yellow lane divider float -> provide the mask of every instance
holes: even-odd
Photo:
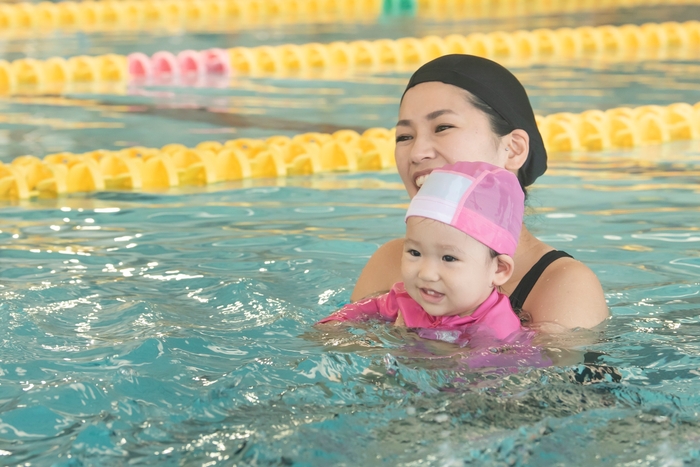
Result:
[[[698,4],[698,0],[569,0],[311,0],[107,0],[95,1],[81,1],[0,3],[0,35],[7,37],[32,37],[49,34],[57,30],[92,32],[117,31],[171,31],[192,30],[223,31],[268,25],[301,23],[374,21],[399,10],[410,11],[411,15],[436,20],[454,20],[493,17],[508,17],[585,11],[590,12],[602,9],[664,4]],[[404,4],[409,4],[407,8],[396,8]]]
[[[42,159],[29,155],[18,157],[9,164],[0,164],[0,199],[24,199],[32,197],[54,197],[65,193],[123,189],[157,189],[189,185],[204,185],[219,182],[255,178],[280,177],[338,171],[350,172],[376,170],[393,167],[394,130],[372,128],[361,134],[351,130],[342,130],[332,134],[310,133],[290,137],[276,136],[264,140],[243,138],[222,143],[213,141],[203,142],[191,149],[180,144],[170,144],[160,148],[132,147],[116,151],[98,150],[83,154],[61,153],[47,155]]]
[[[342,130],[332,134],[308,133],[293,137],[275,136],[265,140],[241,138],[222,143],[213,141],[203,142],[191,149],[179,144],[170,144],[160,148],[132,147],[120,150],[98,150],[83,154],[61,153],[48,155],[41,159],[34,156],[20,156],[8,164],[0,164],[0,199],[24,199],[34,197],[54,197],[65,193],[110,190],[160,189],[185,185],[204,185],[219,182],[255,178],[306,175],[328,172],[350,172],[379,170],[393,167],[394,129],[372,128],[361,134],[351,130]],[[605,111],[593,110],[579,114],[561,113],[536,117],[549,153],[617,149],[677,140],[700,139],[700,104],[676,103],[665,107],[650,105],[633,108],[616,108]]]
[[[205,31],[225,31],[269,25],[296,23],[363,22],[375,20],[381,13],[382,0],[109,0],[95,1],[77,1],[0,4],[0,34],[9,37],[25,38],[39,36],[58,30],[69,32],[148,31],[169,31],[176,32],[184,30]]]
[[[454,34],[443,37],[433,35],[421,38],[382,39],[373,41],[334,42],[329,44],[312,43],[303,45],[288,44],[279,46],[239,47],[228,49],[233,73],[253,75],[313,76],[313,72],[326,69],[382,71],[411,70],[428,61],[446,54],[461,53],[476,55],[500,61],[511,61],[515,64],[526,65],[535,61],[549,61],[600,56],[613,59],[634,60],[653,58],[663,52],[684,51],[696,56],[700,42],[700,21],[649,23],[641,25],[608,26],[526,30],[511,32],[474,33],[466,35]]]
[[[634,25],[525,30],[513,32],[474,33],[468,35],[430,36],[419,38],[384,39],[372,41],[333,42],[329,44],[311,43],[301,45],[289,44],[277,46],[239,47],[199,51],[185,50],[176,55],[166,51],[158,52],[150,57],[139,52],[128,56],[109,54],[95,57],[80,56],[67,59],[56,57],[45,60],[26,58],[9,62],[0,60],[0,94],[59,92],[73,84],[102,82],[123,83],[131,80],[149,82],[186,84],[207,76],[227,77],[233,75],[260,76],[292,76],[311,78],[332,74],[344,74],[360,71],[366,72],[412,70],[424,62],[448,53],[468,53],[518,65],[524,65],[533,61],[548,61],[586,57],[603,57],[607,59],[636,60],[662,55],[666,53],[696,57],[700,51],[700,21],[636,24]]]
[[[556,113],[545,117],[535,116],[547,150],[551,153],[578,151],[599,151],[603,150],[629,148],[678,140],[700,139],[700,104],[675,103],[667,106],[647,105],[634,108],[624,107],[610,109],[605,111],[597,110],[584,111],[580,114],[568,113]]]
[[[493,17],[499,18],[530,15],[539,15],[563,13],[592,12],[607,9],[615,9],[664,5],[691,5],[698,4],[698,0],[598,0],[594,1],[588,0],[416,0],[416,16],[438,21],[458,21],[466,19]]]

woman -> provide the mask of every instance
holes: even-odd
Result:
[[[436,59],[420,67],[410,79],[401,102],[397,126],[395,155],[398,171],[410,197],[414,196],[432,170],[459,161],[484,161],[504,168],[516,174],[524,190],[546,171],[546,153],[527,94],[518,80],[505,68],[487,59],[466,55],[448,55]],[[516,268],[510,279],[499,290],[509,296],[514,309],[519,310],[521,317],[529,326],[549,330],[580,327],[591,328],[607,318],[609,313],[600,283],[592,271],[583,264],[537,239],[523,226],[514,259]],[[400,260],[403,253],[403,239],[395,239],[383,245],[374,253],[361,273],[351,297],[352,301],[388,291],[394,283],[401,280]]]

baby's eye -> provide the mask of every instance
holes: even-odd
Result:
[[[441,259],[446,262],[453,262],[458,260],[458,259],[450,255],[446,255]]]
[[[421,255],[422,254],[418,251],[414,249],[410,249],[406,251],[410,254],[409,255],[416,257],[420,257]]]

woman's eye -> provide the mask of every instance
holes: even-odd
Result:
[[[416,257],[420,257],[421,255],[419,251],[413,249],[409,249],[411,250],[408,250],[409,255]]]
[[[396,138],[396,143],[410,140],[412,138],[408,135],[398,135]]]
[[[451,125],[438,125],[435,130],[435,132],[440,132],[449,129],[454,127]]]
[[[441,259],[446,262],[452,262],[457,261],[457,258],[454,257],[450,255],[446,255]]]

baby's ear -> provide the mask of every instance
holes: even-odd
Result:
[[[497,267],[494,275],[493,282],[493,286],[500,286],[504,284],[509,280],[513,273],[514,269],[514,261],[510,256],[501,254],[503,255],[498,255],[495,259],[497,263]]]

